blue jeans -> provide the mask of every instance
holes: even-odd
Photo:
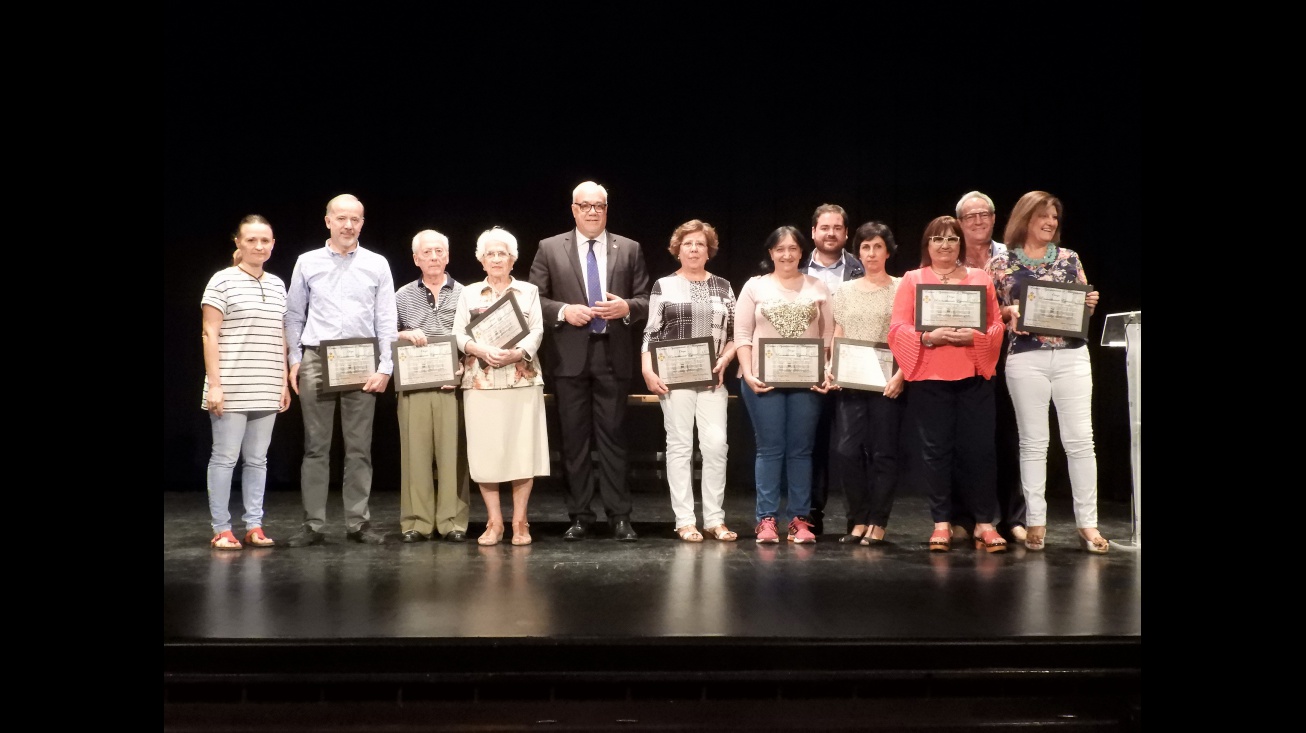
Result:
[[[812,455],[817,424],[821,411],[821,394],[806,389],[780,388],[758,395],[744,383],[740,391],[754,429],[756,449],[755,470],[756,498],[756,518],[759,522],[763,517],[776,517],[779,509],[782,476],[787,482],[788,512],[791,517],[808,515],[811,509]]]
[[[267,455],[277,411],[236,412],[227,410],[219,417],[209,413],[213,434],[212,450],[207,470],[207,486],[212,528],[217,534],[231,529],[230,501],[233,473],[238,457],[243,458],[242,481],[242,493],[245,510],[243,519],[247,531],[262,526],[263,508],[267,469]]]

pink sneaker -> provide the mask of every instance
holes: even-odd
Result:
[[[755,530],[757,543],[778,543],[778,531],[776,521],[774,517],[764,517],[756,527]]]
[[[816,543],[816,537],[811,531],[812,524],[805,517],[793,517],[788,526],[788,541],[796,543]]]

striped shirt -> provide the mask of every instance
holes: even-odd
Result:
[[[325,245],[300,255],[296,262],[287,296],[286,334],[289,345],[289,360],[292,365],[301,362],[303,348],[317,348],[323,340],[354,338],[376,338],[379,358],[378,373],[390,375],[393,368],[391,347],[397,336],[394,284],[388,263],[384,256],[360,246],[343,255]]]
[[[283,336],[287,296],[283,281],[275,275],[265,272],[261,282],[235,266],[216,272],[206,285],[201,304],[218,309],[223,315],[218,339],[219,369],[224,396],[224,410],[238,412],[278,410],[285,381],[286,360]],[[206,373],[201,408],[207,410],[208,377]]]
[[[711,274],[703,281],[692,281],[673,273],[656,281],[650,294],[648,317],[641,352],[647,352],[651,341],[661,341],[691,338],[712,337],[715,354],[719,355],[734,336],[735,296],[729,281]]]
[[[429,338],[451,334],[458,301],[463,286],[446,273],[444,282],[437,294],[431,292],[420,278],[399,288],[396,292],[396,305],[398,317],[397,326],[399,331],[419,329]]]

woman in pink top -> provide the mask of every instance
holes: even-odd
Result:
[[[952,216],[940,216],[927,224],[922,241],[922,268],[905,273],[895,297],[889,343],[907,383],[909,424],[916,430],[922,452],[919,473],[923,478],[935,529],[928,540],[930,551],[949,551],[951,544],[952,495],[955,482],[958,495],[974,513],[976,548],[994,552],[1006,551],[1006,543],[993,526],[999,512],[996,487],[994,372],[1002,343],[1003,325],[992,281],[983,269],[966,267],[959,259],[963,240],[960,223]],[[967,285],[984,287],[985,330],[944,327],[918,332],[916,308],[918,286]]]
[[[815,373],[811,387],[775,387],[765,383],[759,370],[759,339],[820,338],[827,357],[833,334],[833,316],[829,291],[819,278],[799,271],[807,240],[796,227],[786,226],[774,230],[765,242],[769,257],[762,263],[765,274],[751,278],[740,291],[736,308],[735,340],[741,375],[741,396],[748,411],[755,433],[756,543],[778,543],[778,517],[782,476],[787,482],[788,540],[799,544],[816,542],[809,516],[811,506],[812,454],[821,406],[819,395],[827,393],[822,372]]]

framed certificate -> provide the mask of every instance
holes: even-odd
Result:
[[[831,368],[835,383],[844,388],[883,392],[896,367],[896,363],[887,343],[836,337],[833,341]]]
[[[524,338],[529,332],[529,327],[512,291],[509,291],[492,305],[470,320],[466,328],[467,334],[479,344],[505,349],[513,346]]]
[[[769,387],[794,387],[805,388],[823,383],[824,377],[824,341],[818,338],[770,339],[757,339],[758,361],[758,377]]]
[[[669,389],[713,386],[717,384],[717,376],[712,372],[716,359],[712,337],[701,337],[658,341],[650,341],[649,345],[652,367]]]
[[[455,377],[459,364],[457,342],[453,335],[430,338],[425,346],[417,346],[406,340],[398,340],[392,343],[393,362],[394,366],[393,381],[396,392],[430,389],[458,385],[460,381]]]
[[[372,374],[376,372],[379,361],[375,339],[363,338],[324,340],[318,345],[323,365],[319,392],[339,392],[360,390]]]
[[[1078,283],[1064,283],[1045,281],[1028,281],[1023,288],[1016,330],[1039,334],[1087,339],[1090,316],[1085,304],[1086,294],[1092,291],[1092,286]]]
[[[940,327],[971,328],[984,332],[987,326],[987,304],[986,287],[982,285],[921,285],[916,287],[916,323],[915,330],[919,332],[930,331]]]

